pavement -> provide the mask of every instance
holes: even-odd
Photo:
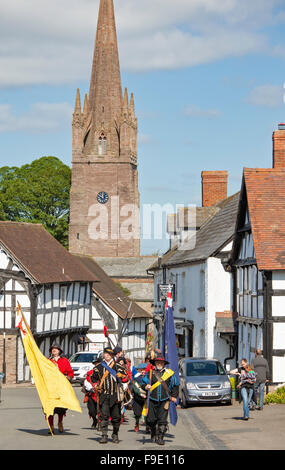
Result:
[[[120,440],[120,445],[112,444],[111,439],[107,445],[99,445],[100,433],[92,429],[86,406],[83,402],[83,395],[80,391],[80,387],[73,387],[83,409],[81,414],[68,410],[64,422],[65,431],[60,435],[56,429],[54,436],[48,435],[48,430],[36,389],[32,386],[19,386],[13,387],[3,386],[0,405],[0,450],[74,450],[135,451],[170,451],[207,450],[211,451],[220,450],[283,450],[285,446],[284,442],[285,430],[285,405],[266,405],[262,411],[255,411],[250,413],[250,418],[247,422],[242,420],[242,405],[235,401],[232,406],[218,405],[204,405],[183,409],[178,409],[178,422],[175,428],[169,424],[169,430],[166,435],[164,447],[151,443],[149,435],[145,433],[145,427],[141,426],[139,434],[134,432],[134,418],[131,410],[127,411],[128,423],[121,425],[119,436]]]

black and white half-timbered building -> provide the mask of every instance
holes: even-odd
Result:
[[[228,268],[232,270],[234,281],[234,308],[238,313],[238,362],[244,357],[249,361],[253,359],[257,348],[262,349],[264,357],[268,360],[271,373],[271,381],[276,384],[285,382],[285,173],[284,169],[244,169],[234,241]]]
[[[152,314],[145,310],[134,301],[132,301],[120,286],[115,281],[111,279],[97,262],[91,256],[77,255],[72,255],[78,260],[90,271],[91,271],[100,282],[94,282],[92,288],[92,307],[90,328],[87,335],[84,349],[99,352],[108,344],[108,340],[104,334],[104,325],[108,329],[111,345],[111,347],[120,345],[125,354],[131,361],[132,365],[136,365],[140,362],[144,361],[146,346],[146,338],[147,332],[153,329],[153,325]]]
[[[91,300],[92,286],[97,280],[96,276],[88,270],[45,230],[41,224],[35,224],[11,222],[0,222],[0,360],[1,368],[5,374],[6,383],[17,383],[27,381],[31,379],[16,321],[16,310],[19,303],[33,333],[35,339],[43,354],[48,355],[51,344],[57,341],[62,347],[65,354],[69,355],[77,351],[79,338],[86,334],[90,326],[91,318]]]

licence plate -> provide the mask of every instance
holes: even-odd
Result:
[[[218,396],[218,393],[216,392],[204,392],[203,391],[202,396]]]

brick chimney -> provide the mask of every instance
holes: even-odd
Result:
[[[202,183],[202,207],[208,207],[212,206],[221,201],[227,198],[227,189],[228,171],[202,171],[201,175]]]
[[[273,168],[279,169],[281,168],[285,169],[285,123],[280,123],[278,126],[278,130],[274,131],[272,139],[273,139],[273,165],[272,163]]]

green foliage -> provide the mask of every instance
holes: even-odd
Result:
[[[285,403],[285,387],[280,387],[275,391],[266,395],[264,402],[266,404],[272,403],[283,404]]]
[[[131,295],[131,291],[127,288],[123,286],[122,285],[120,282],[116,282],[116,283],[127,296],[130,296]]]
[[[61,243],[67,248],[68,242],[69,197],[71,182],[71,169],[57,158],[51,156],[47,157],[43,157],[21,167],[4,167],[0,168],[0,220],[18,221],[34,223],[40,223]]]

